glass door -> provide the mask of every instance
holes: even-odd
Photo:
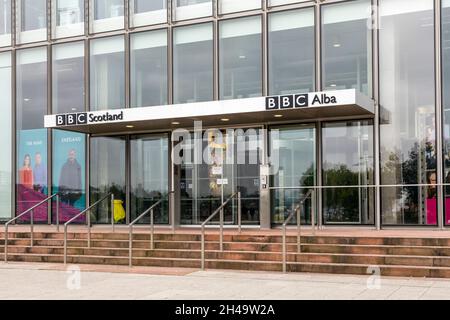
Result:
[[[115,205],[115,209],[119,212],[121,208],[125,212],[126,204],[126,161],[125,157],[126,151],[126,137],[122,136],[116,137],[95,137],[91,138],[90,153],[90,204],[93,204],[110,193],[114,193]],[[99,224],[111,223],[111,201],[106,199],[91,211],[91,222]],[[121,219],[115,219],[117,223],[124,223],[127,221],[122,214]]]
[[[169,224],[169,212],[168,165],[168,134],[160,135],[147,135],[131,136],[130,143],[130,222],[143,213],[161,199],[165,199],[161,204],[155,208],[154,215],[154,222],[157,224]],[[139,221],[139,223],[149,223],[150,219],[150,214]]]
[[[189,141],[183,141],[183,160],[180,166],[180,196],[181,224],[188,225],[198,225],[208,218],[214,211],[236,191],[240,191],[242,198],[242,224],[259,224],[259,212],[259,139],[258,132],[254,129],[237,130],[231,129],[228,130],[221,130],[191,133]],[[237,201],[234,199],[224,210],[224,220],[226,224],[237,224]],[[219,222],[219,216],[216,217],[215,223]]]
[[[272,187],[271,196],[271,216],[273,224],[282,224],[289,215],[305,196],[308,192],[308,186],[312,186],[316,185],[316,149],[315,124],[306,124],[306,125],[271,128],[270,135],[270,164],[271,168],[270,185]],[[312,198],[308,199],[301,210],[301,222],[309,225],[313,208],[315,193]],[[296,223],[295,217],[291,223]]]

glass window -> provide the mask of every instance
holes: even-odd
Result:
[[[130,0],[130,11],[132,15],[130,22],[132,27],[136,27],[140,26],[157,24],[159,23],[163,23],[167,21],[167,0],[151,0],[153,1],[145,0]]]
[[[66,222],[85,209],[86,201],[85,174],[85,168],[86,164],[85,155],[85,135],[80,133],[72,132],[61,130],[53,130],[53,151],[52,164],[53,164],[52,177],[53,181],[52,186],[52,193],[57,193],[60,195],[59,202],[59,219],[60,223]],[[53,217],[52,221],[56,223],[56,202],[53,205]],[[84,216],[77,218],[75,222],[81,223],[85,222],[86,217]]]
[[[173,0],[175,3],[175,16],[176,20],[183,20],[196,18],[201,17],[212,16],[212,0]]]
[[[52,74],[53,100],[52,105],[53,109],[53,113],[62,113],[81,112],[85,110],[84,105],[85,92],[84,89],[84,42],[73,42],[73,43],[54,45],[52,48],[53,52],[52,56],[53,62]]]
[[[388,185],[430,184],[436,180],[436,169],[435,86],[435,77],[434,66],[435,56],[433,0],[416,1],[392,0],[381,2],[380,11],[380,84],[381,125],[380,129],[381,147],[381,184]],[[411,224],[420,225],[436,225],[436,187],[399,187],[382,187],[382,220],[384,224],[395,225]]]
[[[7,46],[11,45],[11,0],[0,0],[0,16],[1,14],[0,23],[0,46]]]
[[[442,66],[443,86],[442,84],[443,92],[443,107],[444,129],[443,127],[444,135],[444,170],[445,168],[444,177],[444,183],[450,184],[450,0],[443,0],[442,5]],[[450,186],[445,186],[445,224],[450,225]]]
[[[371,56],[372,48],[371,44],[372,40],[372,28],[369,28],[371,0],[361,0],[323,6],[322,13],[322,45],[323,67],[323,85],[326,90],[339,89],[349,89],[354,88],[367,95],[371,96],[372,90],[372,67]]]
[[[315,52],[314,9],[308,8],[308,9],[269,14],[269,31],[268,40],[269,48],[268,52],[269,56],[269,93],[273,95],[303,92],[313,92],[315,88]]]
[[[284,127],[271,129],[270,134],[270,151],[271,181],[270,185],[276,188],[271,191],[271,203],[272,223],[278,224],[282,224],[287,217],[309,191],[306,187],[316,185],[316,136],[315,125],[308,125]],[[311,213],[317,211],[312,208],[316,195],[313,194],[313,200],[310,199],[306,201],[301,211],[301,217],[302,223],[311,224]],[[296,223],[296,218],[294,218],[292,223]]]
[[[130,77],[131,93],[131,107],[139,107],[161,105],[166,105],[168,96],[167,81],[167,30],[159,30],[150,32],[131,34],[131,52],[130,57],[131,73]]]
[[[16,9],[19,14],[17,23],[18,35],[18,39],[17,39],[19,43],[25,43],[38,41],[42,41],[47,39],[46,29],[47,25],[46,10],[46,0],[16,0],[17,8]]]
[[[52,15],[53,27],[52,34],[54,38],[59,38],[80,35],[84,34],[84,0],[53,0]]]
[[[93,10],[91,10],[91,26],[90,31],[94,33],[120,29],[124,29],[124,0],[91,0],[92,2]]]
[[[16,58],[17,67],[16,82],[16,118],[17,140],[17,213],[21,213],[45,199],[48,192],[47,167],[47,129],[44,129],[44,117],[47,112],[47,47],[39,47],[30,49],[18,50]],[[34,211],[34,221],[39,222],[48,222],[48,216],[47,205],[43,205]],[[27,216],[22,220],[29,221],[31,217]]]
[[[261,8],[262,1],[260,0],[244,0],[246,1],[238,0],[219,0],[219,11],[222,15],[223,14],[234,12],[249,10]]]
[[[261,20],[259,15],[254,17],[244,18],[222,21],[219,26],[219,32],[220,36],[219,43],[219,55],[220,99],[227,99],[257,97],[262,95],[262,61],[261,28]]]
[[[95,137],[90,139],[90,203],[92,204],[105,197],[110,193],[114,193],[115,217],[115,223],[125,222],[124,216],[119,215],[120,211],[124,212],[126,209],[126,204],[125,151],[126,141],[125,137]],[[105,223],[111,223],[111,201],[108,198],[100,203],[97,207],[92,210],[91,222],[100,224]]]
[[[12,154],[12,136],[11,132],[12,126],[12,102],[11,95],[12,91],[11,72],[11,52],[0,53],[0,95],[2,98],[0,124],[0,142],[3,152],[0,153],[0,220],[11,218],[12,206],[11,182],[12,166],[11,158]]]
[[[185,27],[174,28],[173,69],[174,103],[185,103],[207,101],[213,100],[213,35],[212,24],[202,24]]]
[[[130,195],[131,201],[131,220],[133,220],[149,208],[159,200],[164,199],[163,203],[156,208],[154,214],[155,223],[164,224],[169,224],[169,219],[168,208],[169,204],[168,185],[168,171],[169,165],[168,161],[169,149],[168,150],[169,142],[167,135],[159,136],[149,135],[143,136],[133,136],[130,141],[131,155]],[[147,216],[139,222],[148,224],[151,218]]]
[[[17,130],[39,129],[44,127],[44,117],[47,112],[47,47],[37,47],[39,48],[26,49],[17,51],[17,72],[16,76],[17,112]]]
[[[276,6],[280,5],[296,3],[303,2],[312,1],[310,0],[268,0],[268,5],[271,6]]]
[[[373,125],[372,120],[357,121],[325,123],[322,130],[323,169],[323,185],[331,187],[374,185],[373,140]],[[374,189],[367,187],[356,188],[348,187],[346,188],[329,188],[323,190],[323,219],[326,224],[340,223],[355,224],[374,224]]]
[[[90,110],[95,110],[116,109],[125,108],[125,68],[124,45],[124,40],[122,36],[115,36],[117,37],[104,38],[92,40],[90,48]]]

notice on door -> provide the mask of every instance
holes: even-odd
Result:
[[[228,179],[226,178],[224,179],[217,179],[217,185],[228,185]]]

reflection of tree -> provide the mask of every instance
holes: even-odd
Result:
[[[387,159],[383,162],[382,171],[382,184],[386,185],[405,184],[403,185],[414,184],[427,184],[427,173],[432,172],[436,170],[436,161],[434,143],[428,141],[423,143],[415,142],[408,154],[407,158],[403,162],[401,158],[402,152],[397,149],[388,153],[386,150],[382,150],[382,154],[387,154]],[[412,187],[382,188],[382,197],[383,213],[393,212],[401,210],[404,214],[405,223],[418,223],[419,193],[420,187],[410,186]],[[397,202],[399,209],[391,207]],[[395,224],[399,221],[391,221]]]
[[[356,188],[334,188],[332,189],[324,189],[324,211],[327,216],[327,220],[339,222],[352,221],[359,221],[359,190]],[[325,186],[359,185],[359,173],[351,171],[346,165],[342,164],[329,169],[324,170]]]

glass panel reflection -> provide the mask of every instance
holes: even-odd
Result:
[[[257,97],[262,95],[262,62],[261,29],[261,20],[258,15],[257,17],[244,18],[221,21],[219,25],[219,31],[220,35],[219,44],[219,60],[220,100]]]
[[[391,0],[380,2],[380,22],[382,26],[380,30],[380,87],[381,123],[380,129],[381,147],[381,185],[394,185],[429,184],[436,176],[435,75],[434,57],[435,57],[433,0],[416,1]],[[409,186],[394,188],[381,188],[382,222],[389,225],[401,225],[406,224],[427,225],[436,223],[436,193],[430,188],[424,187]]]
[[[187,103],[207,101],[213,100],[213,35],[212,24],[203,24],[185,27],[175,28],[174,31],[173,74],[174,78],[173,83],[174,99],[174,103]]]
[[[125,148],[126,142],[125,137],[96,137],[91,138],[90,155],[90,205],[101,199],[109,193],[113,193],[115,198],[115,213],[119,214],[118,206],[126,210],[126,190],[125,167]],[[110,199],[106,199],[97,207],[91,211],[91,223],[111,223],[111,203]],[[123,219],[115,219],[115,223],[125,223],[125,217],[119,217]]]
[[[316,185],[316,164],[315,125],[303,125],[290,127],[272,128],[270,132],[270,164],[272,169],[270,185],[274,187],[271,193],[271,207],[272,223],[281,225],[297,205],[303,200],[309,189],[304,187]],[[304,205],[301,209],[301,223],[306,224],[311,224],[311,214],[313,212],[313,204],[315,200],[315,194],[310,199],[306,200]],[[296,216],[291,223],[296,223]]]
[[[315,41],[314,36],[314,9],[306,9],[269,14],[269,29],[268,42],[269,48],[268,52],[269,56],[269,94],[276,95],[304,92],[313,92],[315,87],[315,54],[314,45]]]
[[[159,200],[164,199],[163,203],[155,208],[154,213],[154,222],[157,224],[169,224],[168,169],[168,136],[142,135],[144,136],[132,136],[130,141],[131,155],[131,175],[130,180],[131,221],[143,213]],[[150,219],[149,214],[138,222],[140,223],[149,223]]]
[[[373,127],[372,120],[327,123],[323,125],[322,137],[323,159],[323,186],[361,186],[374,184],[373,143]],[[355,188],[349,187],[347,188],[332,188],[323,190],[323,216],[326,223],[374,224],[374,188]]]
[[[340,89],[350,89],[355,88],[366,95],[371,96],[372,62],[371,64],[372,48],[372,28],[369,28],[371,0],[361,0],[341,3],[339,4],[325,5],[322,10],[322,44],[323,66],[323,82],[324,86],[327,90]]]
[[[444,143],[443,141],[444,149],[444,183],[450,184],[450,0],[443,0],[442,5],[442,56],[443,94],[443,106],[444,128],[443,127],[444,135]],[[444,220],[445,224],[450,225],[450,186],[444,187],[445,193],[445,218]]]

